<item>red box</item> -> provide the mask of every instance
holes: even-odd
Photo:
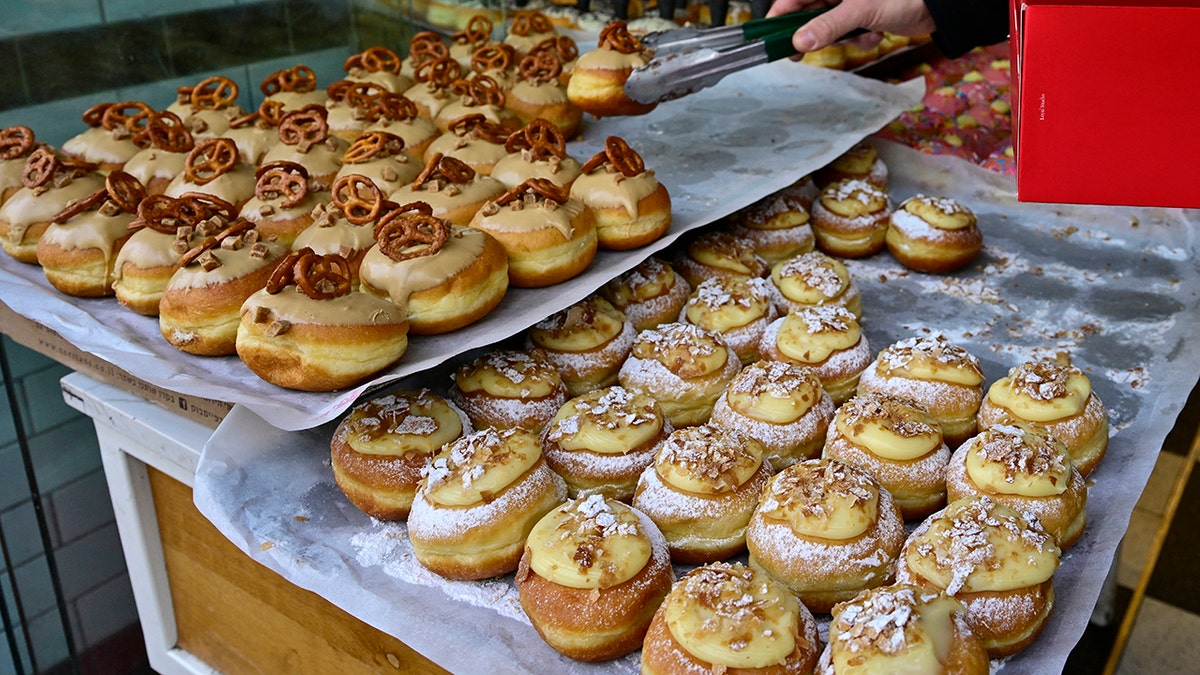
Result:
[[[1146,206],[1200,207],[1200,60],[1195,41],[1200,34],[1200,0],[1155,0],[1153,6],[1128,0],[1111,0],[1104,4],[1079,0],[1012,0],[1012,96],[1018,199],[1023,201]]]

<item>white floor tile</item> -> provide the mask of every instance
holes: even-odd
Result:
[[[1196,673],[1200,659],[1200,616],[1179,609],[1152,598],[1145,598],[1116,675],[1143,675],[1147,673],[1162,675]]]

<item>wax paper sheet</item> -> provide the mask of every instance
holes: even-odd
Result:
[[[1197,225],[1194,213],[1175,210],[1024,204],[1015,201],[1013,180],[953,158],[928,156],[894,144],[878,143],[891,172],[891,197],[897,202],[916,193],[955,197],[976,211],[986,237],[979,261],[963,272],[942,276],[909,273],[886,253],[848,264],[864,295],[864,329],[875,353],[895,340],[932,331],[941,332],[979,357],[989,384],[1026,359],[1065,353],[1088,374],[1112,419],[1112,435],[1108,455],[1090,479],[1087,528],[1080,542],[1067,552],[1055,577],[1057,607],[1043,634],[1028,650],[992,666],[1003,673],[1058,673],[1090,617],[1133,508],[1149,476],[1161,444],[1200,373],[1200,352],[1192,344],[1200,319],[1200,272],[1195,261]],[[300,586],[315,591],[366,622],[397,637],[453,672],[478,672],[480,662],[495,673],[637,673],[639,653],[604,664],[580,664],[558,654],[540,639],[521,612],[511,575],[482,582],[447,581],[424,570],[413,557],[404,524],[374,521],[351,506],[332,481],[328,446],[336,421],[299,433],[280,432],[240,405],[226,419],[204,450],[195,484],[196,504],[239,548]],[[399,383],[404,387],[426,386],[445,392],[445,366]]]
[[[585,274],[544,289],[511,289],[499,307],[478,323],[442,336],[414,336],[399,364],[354,390],[316,394],[285,390],[259,379],[236,357],[196,357],[177,350],[162,338],[156,320],[131,313],[111,299],[86,300],[67,297],[48,285],[40,269],[0,255],[0,296],[15,312],[50,327],[79,348],[103,358],[150,383],[188,395],[245,405],[275,426],[291,430],[313,427],[339,415],[365,391],[429,368],[465,351],[516,333],[586,296],[612,277],[636,265],[649,254],[669,245],[685,233],[730,213],[824,165],[921,99],[924,84],[918,80],[899,87],[848,74],[783,61],[746,71],[694,96],[664,104],[646,116],[585,121],[582,140],[569,142],[568,153],[584,161],[602,149],[607,135],[619,135],[638,151],[668,189],[672,199],[673,224],[668,234],[656,243],[631,252],[600,252]]]

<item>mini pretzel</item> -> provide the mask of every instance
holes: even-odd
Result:
[[[374,83],[357,82],[351,84],[344,95],[343,99],[348,105],[365,110],[371,108],[378,100],[381,94],[386,90]]]
[[[239,218],[215,236],[209,237],[183,254],[177,263],[182,267],[189,265],[200,257],[206,251],[219,247],[222,241],[233,236],[240,236],[254,228],[253,224],[246,220]]]
[[[481,47],[475,50],[471,57],[470,64],[471,69],[477,73],[483,73],[489,71],[506,71],[513,67],[515,58],[515,49],[509,45],[503,44],[494,44]]]
[[[301,203],[309,192],[308,172],[301,164],[285,161],[275,161],[261,166],[256,173],[257,181],[254,193],[259,200],[266,201],[280,197],[285,197],[280,204],[283,209],[291,208]]]
[[[137,218],[128,225],[128,229],[135,230],[146,227],[165,234],[175,234],[178,227],[192,224],[186,222],[180,217],[179,208],[180,199],[161,194],[146,195],[138,205]]]
[[[347,174],[338,178],[331,187],[331,202],[342,210],[347,220],[356,225],[364,225],[377,219],[382,211],[386,200],[380,189],[367,177],[357,174]]]
[[[25,126],[10,126],[0,131],[0,160],[14,160],[25,156],[34,148],[35,138],[33,130]]]
[[[545,33],[553,31],[553,25],[545,15],[535,11],[520,11],[515,14],[513,22],[509,30],[510,34],[524,37],[532,33]]]
[[[176,114],[167,110],[154,112],[150,117],[145,130],[146,137],[156,147],[167,152],[181,153],[191,151],[194,147],[194,139],[184,123]]]
[[[577,43],[571,37],[564,35],[548,38],[536,44],[529,54],[532,55],[544,51],[551,50],[556,52],[559,56],[562,63],[568,63],[576,59],[579,55]]]
[[[462,184],[469,182],[475,177],[476,173],[474,169],[461,160],[441,153],[435,153],[427,163],[423,170],[413,182],[412,187],[416,189],[424,185],[429,180],[438,176],[453,183]]]
[[[450,228],[446,221],[420,211],[404,211],[398,210],[389,213],[376,227],[375,236],[379,250],[392,260],[397,262],[420,257],[434,255],[443,247],[449,236]],[[416,202],[427,207],[423,202]]]
[[[414,68],[414,79],[419,82],[425,82],[433,84],[436,88],[445,88],[462,77],[462,65],[447,55],[421,62]]]
[[[562,63],[557,50],[545,50],[528,55],[520,62],[519,73],[523,79],[534,84],[544,84],[556,81],[562,72]]]
[[[221,216],[228,221],[233,221],[238,215],[237,209],[230,203],[213,195],[197,192],[186,192],[178,197],[178,214],[187,224],[194,225],[205,219],[215,216]]]
[[[461,95],[468,106],[476,106],[493,105],[502,108],[506,102],[506,95],[496,80],[489,76],[480,73],[467,80],[459,79],[451,85],[452,92]]]
[[[35,150],[27,159],[24,166],[21,183],[27,188],[34,189],[47,185],[52,179],[55,173],[62,167],[62,163],[54,151],[46,146],[42,146]]]
[[[284,102],[276,99],[264,99],[255,112],[233,120],[230,123],[231,128],[241,128],[260,121],[263,125],[277,127],[284,116],[285,106]]]
[[[366,162],[377,157],[384,158],[399,155],[404,149],[404,139],[392,133],[377,130],[366,132],[354,141],[347,150],[343,157],[343,162],[347,164],[357,164]]]
[[[609,136],[605,143],[605,150],[597,154],[587,161],[581,168],[581,172],[585,174],[590,173],[607,162],[611,163],[619,172],[628,177],[635,177],[645,170],[643,158],[622,139],[616,136]]]
[[[51,223],[61,224],[66,222],[75,216],[91,209],[103,203],[108,196],[107,190],[103,188],[72,202],[49,218]]]
[[[145,188],[137,178],[126,172],[118,170],[110,172],[106,177],[105,182],[107,197],[126,213],[137,214],[140,203],[146,194]]]
[[[185,159],[184,176],[188,181],[197,185],[204,185],[208,183],[232,169],[239,161],[238,149],[234,141],[228,138],[209,138],[198,142]]]
[[[468,22],[464,30],[454,33],[451,37],[456,43],[474,46],[480,46],[487,43],[490,39],[494,26],[491,20],[482,15],[474,15]]]
[[[279,138],[284,144],[294,146],[302,153],[306,153],[314,145],[325,141],[328,137],[329,129],[327,121],[327,111],[323,106],[315,105],[309,105],[299,110],[293,111],[285,115],[279,124]]]
[[[430,31],[424,31],[416,34],[410,42],[409,56],[414,68],[419,64],[431,60],[448,56],[450,51],[438,33]]]
[[[629,32],[626,22],[618,20],[610,23],[603,28],[599,35],[598,48],[608,49],[627,54],[632,54],[642,51],[643,46],[640,40]]]
[[[101,103],[90,107],[82,113],[82,119],[84,123],[93,128],[101,127],[104,115],[108,108],[114,104],[110,103]]]
[[[327,96],[330,100],[343,102],[348,104],[346,97],[355,82],[351,80],[341,79],[330,84],[326,89]]]
[[[489,120],[481,113],[473,113],[458,117],[449,123],[448,130],[458,136],[463,137],[470,133],[475,133],[477,137],[491,143],[504,144],[512,133],[502,126]]]
[[[364,51],[359,59],[361,67],[370,72],[386,72],[394,74],[399,74],[401,70],[402,60],[394,51],[382,46],[373,46]]]
[[[512,154],[525,149],[529,150],[535,160],[546,160],[551,157],[564,158],[566,154],[566,140],[561,131],[553,124],[541,118],[536,118],[528,123],[525,127],[510,135],[505,145],[505,149]]]
[[[269,96],[282,91],[304,93],[314,91],[316,87],[316,76],[312,69],[304,65],[296,65],[289,69],[280,70],[273,73],[262,81],[260,88],[263,94]]]
[[[292,270],[294,280],[300,291],[310,298],[316,300],[330,299],[346,295],[351,292],[353,275],[348,260],[339,254],[320,255],[310,251],[298,257],[293,265]]]
[[[278,293],[294,282],[294,269],[297,262],[303,256],[315,253],[309,246],[298,250],[289,252],[275,267],[268,279],[265,289],[268,293],[273,295]]]
[[[224,76],[212,76],[203,80],[190,89],[189,99],[192,106],[202,110],[217,110],[222,109],[233,103],[238,97],[239,89],[235,82]]]
[[[104,111],[101,118],[101,124],[105,129],[112,130],[122,126],[132,132],[136,132],[137,128],[145,123],[149,117],[155,111],[146,104],[136,101],[128,101],[110,105]]]
[[[384,91],[366,112],[366,119],[373,123],[383,119],[394,122],[405,122],[415,118],[420,114],[414,102],[402,94]]]
[[[562,189],[547,178],[530,178],[515,187],[511,188],[495,200],[496,204],[503,206],[521,198],[528,193],[535,194],[561,205],[567,201],[568,196]]]

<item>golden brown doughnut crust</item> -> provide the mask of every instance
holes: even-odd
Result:
[[[728,231],[715,230],[703,233],[691,240],[672,261],[675,271],[683,276],[693,288],[699,285],[704,279],[715,276],[765,277],[769,272],[769,266],[754,250],[753,246],[748,242],[738,238]]]
[[[617,308],[624,311],[637,331],[648,330],[664,323],[676,321],[691,292],[691,287],[682,276],[676,274],[669,263],[657,257],[650,257],[631,270],[622,274],[603,286],[599,292]]]
[[[331,438],[331,463],[336,484],[354,505],[368,515],[383,520],[401,520],[407,518],[424,466],[433,452],[408,444],[409,437],[440,438],[443,434],[453,440],[473,431],[470,422],[464,413],[448,401],[427,389],[376,397],[355,406],[339,424]],[[442,428],[429,411],[450,411],[447,423],[458,427]],[[385,445],[388,453],[366,452]]]
[[[743,363],[749,363],[759,359],[758,345],[762,335],[769,325],[778,315],[770,296],[768,281],[760,277],[718,276],[705,279],[694,288],[679,316],[679,321],[693,324],[721,334]]]
[[[534,627],[547,643],[563,654],[580,661],[606,661],[629,653],[640,647],[655,612],[669,591],[675,578],[665,542],[657,528],[644,514],[638,513],[642,532],[650,540],[651,557],[636,575],[618,584],[604,588],[572,588],[549,580],[532,571],[530,559],[534,552],[527,546],[523,551],[515,577],[521,604]]]
[[[617,383],[617,373],[631,351],[635,339],[636,331],[623,313],[601,296],[594,294],[536,324],[527,332],[526,349],[547,361],[558,369],[570,397]]]
[[[860,331],[858,322],[850,311],[838,306],[812,306],[790,311],[767,326],[759,341],[757,351],[760,358],[771,361],[779,361],[813,368],[835,404],[840,404],[853,395],[863,372],[871,363],[871,350],[866,335]],[[859,338],[845,348],[834,348],[822,358],[815,356],[826,348],[822,342],[828,336],[853,336],[856,332]],[[788,348],[802,354],[814,354],[811,361],[804,358],[795,358],[787,353]]]
[[[886,192],[861,179],[848,179],[832,183],[822,190],[820,198],[813,205],[811,223],[818,247],[829,254],[850,258],[860,258],[874,254],[883,248],[891,214],[891,209]]]
[[[816,305],[832,305],[844,307],[860,319],[862,318],[862,303],[860,291],[842,262],[819,251],[812,251],[794,256],[773,266],[770,275],[772,296],[781,315],[790,310]]]
[[[449,392],[449,399],[465,412],[477,428],[490,427],[500,429],[518,427],[538,432],[567,400],[567,390],[557,369],[539,356],[527,352],[497,349],[458,367],[453,376],[455,383]],[[482,378],[482,386],[464,388],[466,381],[474,382],[476,378]],[[532,393],[533,386],[541,393]],[[493,382],[505,391],[499,391]]]
[[[971,262],[982,248],[983,238],[973,214],[967,207],[952,199],[916,195],[903,202],[891,215],[886,241],[889,251],[902,264],[914,270],[936,273],[946,273],[963,267]],[[954,222],[953,228],[946,225]]]
[[[596,117],[601,117],[645,114],[655,108],[657,104],[643,104],[635,102],[626,95],[624,86],[633,69],[645,65],[650,59],[642,53],[625,54],[603,47],[582,53],[571,70],[571,77],[567,85],[567,93],[569,100],[584,111]]]
[[[810,214],[808,208],[802,200],[786,192],[780,192],[769,196],[732,215],[730,229],[733,234],[750,242],[756,253],[771,265],[814,250],[815,240],[810,223]]]

